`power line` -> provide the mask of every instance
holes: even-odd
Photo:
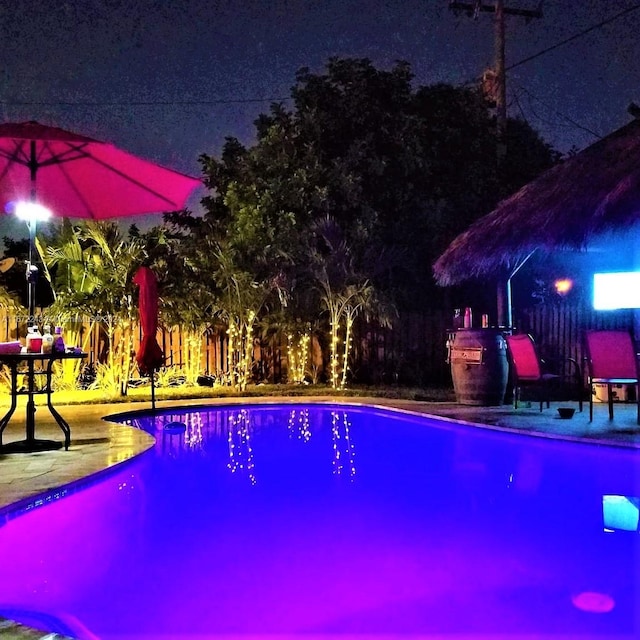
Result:
[[[640,9],[640,4],[635,5],[635,6],[628,8],[617,14],[594,25],[559,42],[526,58],[506,67],[505,71],[508,71],[516,67],[531,61],[576,39],[583,36],[612,22],[627,14]]]
[[[538,102],[544,107],[557,115],[561,117],[573,126],[590,134],[599,139],[603,137],[602,135],[577,122],[565,114],[559,111],[535,95],[523,86],[516,87],[522,92],[526,94],[529,98]],[[543,118],[538,115],[534,113],[538,119],[543,120]]]
[[[640,9],[640,4],[636,4],[592,26],[540,51],[505,68],[505,72],[535,59],[543,55],[604,26],[628,14]],[[537,101],[543,106],[556,114],[565,120],[573,126],[590,134],[600,139],[602,135],[577,122],[565,114],[552,107],[523,87],[519,85],[519,89],[527,94],[529,98]],[[476,84],[482,80],[482,77],[476,77],[464,83],[464,86]],[[544,119],[536,114],[537,119],[543,120]],[[518,100],[518,105],[522,113],[522,108]]]
[[[222,104],[233,104],[254,103],[277,102],[291,100],[291,97],[272,97],[268,98],[227,99],[207,100],[174,100],[144,101],[0,101],[0,105],[7,106],[83,106],[92,107],[115,106],[202,106]]]
[[[450,0],[449,5],[449,9],[456,11],[462,10],[466,12],[468,16],[472,17],[475,19],[478,17],[480,12],[488,12],[495,13],[497,8],[493,5],[487,5],[478,0],[471,2],[461,2],[454,0]],[[504,7],[505,14],[529,18],[538,18],[542,17],[542,13],[541,9],[533,10],[520,9],[515,7]]]

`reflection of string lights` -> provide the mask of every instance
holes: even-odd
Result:
[[[202,447],[203,440],[202,425],[202,416],[201,412],[196,412],[189,415],[189,420],[187,420],[187,427],[185,431],[184,439],[187,446],[193,449]]]
[[[352,482],[356,473],[355,462],[355,453],[353,445],[350,438],[350,430],[351,424],[348,419],[348,413],[343,411],[341,417],[339,412],[331,411],[332,425],[332,436],[334,453],[333,464],[333,471],[334,475],[342,475],[348,473]]]
[[[307,442],[311,439],[311,432],[309,418],[309,413],[308,409],[303,409],[298,412],[293,408],[290,413],[287,430],[290,438],[295,437],[304,441]]]
[[[134,474],[130,474],[128,482],[127,480],[122,481],[118,483],[117,488],[118,492],[123,492],[131,496],[136,490],[136,477]]]
[[[228,444],[229,448],[229,456],[230,460],[227,466],[233,473],[244,471],[252,484],[256,484],[256,478],[254,472],[253,452],[251,447],[249,430],[250,422],[250,416],[248,411],[243,409],[239,411],[236,415],[230,414],[229,419]]]

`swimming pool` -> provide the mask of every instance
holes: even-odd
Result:
[[[9,519],[0,529],[0,615],[48,630],[86,638],[211,638],[225,635],[370,634],[433,637],[588,637],[609,638],[637,637],[640,626],[638,503],[640,494],[640,457],[635,451],[501,433],[402,412],[357,406],[285,404],[186,409],[152,416],[120,415],[118,420],[144,428],[157,436],[155,449],[82,490],[53,493],[43,506]]]

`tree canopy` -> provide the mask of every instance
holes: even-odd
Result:
[[[201,159],[210,194],[204,201],[206,213],[197,233],[213,233],[235,259],[235,267],[251,273],[256,281],[278,282],[301,314],[310,302],[308,290],[317,274],[318,261],[308,256],[329,256],[332,247],[318,230],[318,222],[329,217],[338,225],[349,248],[351,271],[371,283],[379,294],[378,299],[391,300],[405,309],[424,304],[435,292],[430,265],[454,237],[503,198],[553,164],[559,157],[525,121],[509,119],[507,157],[500,174],[496,162],[495,116],[478,89],[440,84],[415,88],[409,63],[399,62],[389,70],[376,69],[368,59],[330,59],[322,74],[301,68],[292,89],[293,108],[276,103],[256,121],[256,143],[248,148],[229,137],[219,159],[204,154]]]
[[[124,239],[110,225],[64,225],[41,245],[58,304],[128,318],[136,295],[129,278],[141,262],[151,266],[159,276],[164,323],[188,326],[195,336],[218,322],[228,333],[229,374],[241,386],[246,384],[252,364],[253,340],[258,331],[287,331],[293,346],[295,332],[316,328],[315,337],[323,343],[324,364],[336,389],[345,383],[355,319],[363,315],[388,325],[399,311],[443,307],[442,290],[435,285],[431,265],[454,238],[503,199],[555,163],[559,155],[525,122],[514,118],[507,121],[507,159],[498,167],[495,114],[479,88],[438,84],[416,87],[409,63],[399,61],[389,69],[378,69],[367,59],[332,59],[320,73],[302,68],[296,75],[289,103],[275,103],[255,121],[255,142],[249,146],[229,137],[218,158],[204,153],[200,158],[208,194],[203,200],[204,216],[179,211],[165,216],[165,225],[142,235],[135,227]]]

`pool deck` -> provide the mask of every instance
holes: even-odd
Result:
[[[57,408],[71,426],[71,446],[67,452],[63,449],[38,453],[0,454],[0,527],[7,512],[28,504],[37,496],[76,482],[129,460],[153,446],[153,437],[137,429],[107,421],[103,417],[124,412],[150,409],[149,402],[61,406]],[[522,406],[515,410],[509,405],[494,407],[465,406],[454,403],[441,403],[375,398],[338,398],[327,395],[322,397],[245,398],[157,402],[158,410],[176,406],[272,403],[335,403],[382,406],[461,421],[478,427],[518,433],[528,436],[577,441],[595,446],[612,446],[636,449],[640,456],[640,427],[636,422],[636,404],[616,403],[614,421],[609,421],[606,403],[594,404],[594,421],[589,423],[589,408],[587,403],[582,413],[578,412],[576,403],[554,403],[540,412],[538,403]],[[37,408],[36,437],[62,441],[62,433],[44,405]],[[0,618],[0,638],[62,638],[51,634],[44,635]],[[25,438],[25,414],[23,406],[19,406],[3,435],[3,444]],[[573,418],[567,420],[559,419],[557,406],[570,406],[577,408]]]

